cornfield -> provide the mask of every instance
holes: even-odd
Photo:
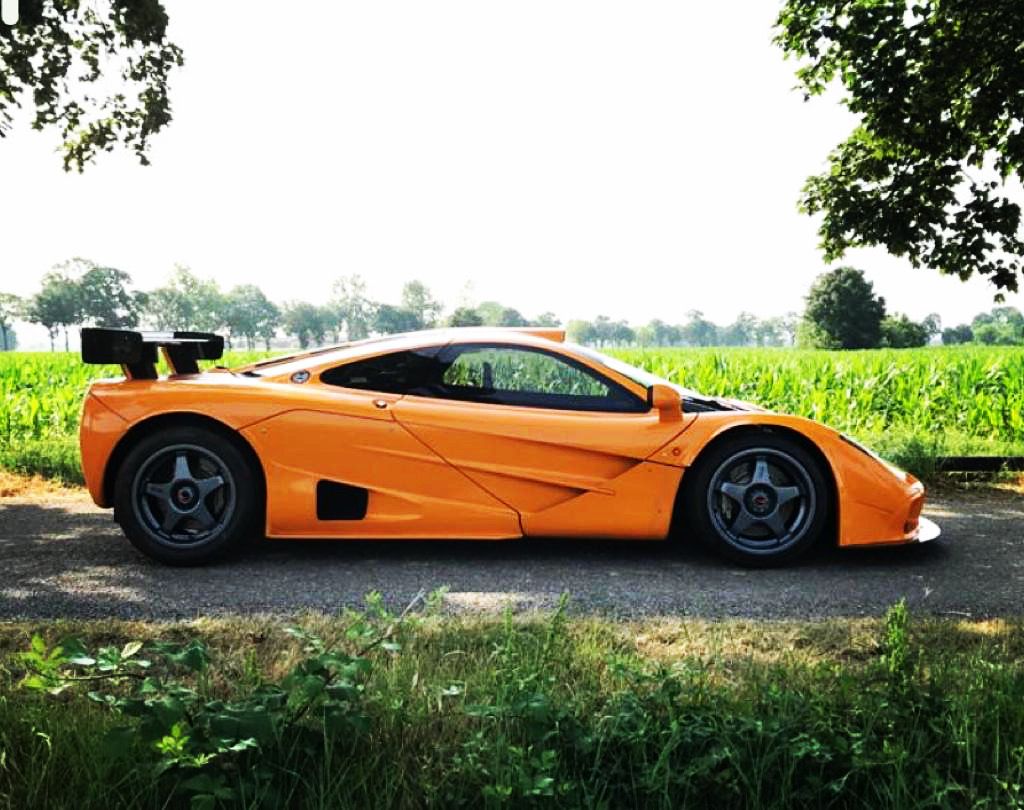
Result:
[[[857,352],[800,351],[780,349],[622,349],[609,352],[667,379],[706,394],[747,400],[775,410],[806,416],[836,427],[898,459],[905,442],[925,443],[934,454],[1024,454],[1024,349],[976,347],[931,348],[916,350],[884,350]],[[91,379],[120,374],[116,367],[85,366],[75,354],[55,353],[0,353],[0,465],[77,480],[77,428],[83,395]],[[235,353],[224,362],[237,365],[262,355]]]
[[[977,347],[934,348],[911,350],[879,350],[856,352],[800,351],[768,349],[701,350],[697,349],[649,349],[615,351],[617,357],[673,381],[707,394],[747,400],[775,410],[809,417],[855,435],[879,435],[891,430],[916,432],[938,437],[948,434],[981,442],[1024,443],[1024,349]]]

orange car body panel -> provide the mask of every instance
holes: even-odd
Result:
[[[523,535],[655,539],[667,537],[679,486],[702,450],[729,429],[757,426],[793,431],[817,447],[829,465],[836,485],[840,545],[913,542],[923,498],[923,485],[858,448],[827,427],[802,418],[751,410],[685,413],[682,419],[663,419],[655,409],[640,413],[580,412],[408,396],[342,388],[321,382],[320,373],[347,362],[400,350],[447,345],[452,342],[496,342],[564,354],[644,398],[646,388],[563,343],[561,330],[458,329],[414,334],[303,354],[273,363],[151,380],[111,380],[94,382],[84,404],[81,433],[83,471],[92,498],[101,506],[111,505],[109,465],[118,443],[134,428],[162,415],[189,414],[210,418],[235,431],[253,448],[266,479],[266,533],[278,538],[515,538]],[[367,516],[360,521],[322,521],[316,515],[316,484],[326,479],[364,488],[370,492]],[[306,382],[291,381],[297,371],[309,372]]]
[[[691,466],[702,448],[725,431],[743,426],[768,426],[797,433],[812,442],[825,458],[835,479],[838,515],[838,543],[845,546],[912,542],[916,535],[916,523],[924,498],[924,486],[913,476],[888,465],[846,441],[833,429],[804,418],[764,412],[718,412],[703,414],[682,441],[671,443],[666,452],[679,451],[680,463]]]
[[[395,418],[444,459],[521,516],[524,532],[531,535],[665,537],[681,473],[680,469],[647,463],[646,459],[685,430],[697,417],[689,413],[683,421],[663,422],[656,412],[632,413],[571,412],[470,402],[455,402],[408,395],[394,405]],[[662,507],[651,510],[651,499]],[[500,419],[494,413],[496,407],[502,408]]]

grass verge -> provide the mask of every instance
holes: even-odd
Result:
[[[6,442],[0,442],[0,470],[16,473],[27,476],[40,476],[60,483],[72,485],[84,485],[79,447],[77,437],[63,436],[37,439],[22,439]]]
[[[292,622],[258,617],[161,624],[106,622],[8,623],[0,628],[0,807],[430,807],[915,807],[1020,806],[1024,799],[1024,621],[911,621],[899,605],[883,620],[836,620],[806,623],[661,619],[627,623],[553,615],[488,619],[440,616],[395,619],[375,607],[339,616],[305,615]],[[47,667],[19,655],[38,635],[36,657],[45,662],[60,637],[79,637],[78,664],[65,662],[33,691],[22,684],[25,673]],[[104,660],[117,672],[127,672],[129,657],[151,659],[131,677],[100,677]],[[207,651],[208,665],[179,666],[199,648]],[[201,759],[217,739],[226,751]],[[67,682],[67,673],[92,681]]]

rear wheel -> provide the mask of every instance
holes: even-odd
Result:
[[[258,486],[249,461],[234,442],[214,431],[204,428],[181,426],[163,430],[140,441],[125,457],[115,481],[115,516],[131,543],[139,550],[151,557],[168,564],[187,565],[206,562],[237,545],[258,530],[261,512]]]
[[[826,476],[817,460],[798,442],[784,435],[766,432],[740,434],[713,447],[698,459],[696,466],[684,479],[683,517],[691,532],[713,550],[741,564],[757,566],[779,565],[796,559],[817,542],[825,531],[831,509],[830,490]]]

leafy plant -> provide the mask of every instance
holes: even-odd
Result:
[[[422,599],[422,593],[397,617],[385,610],[379,594],[369,594],[365,611],[352,613],[337,642],[330,644],[317,635],[296,625],[285,630],[302,649],[298,662],[281,679],[258,682],[249,692],[226,698],[213,695],[206,677],[211,661],[207,646],[196,639],[184,643],[131,641],[122,646],[104,646],[91,653],[79,639],[67,638],[49,649],[39,634],[32,637],[30,649],[16,658],[26,671],[21,686],[55,696],[88,683],[88,697],[124,721],[107,732],[102,744],[107,755],[144,763],[171,793],[188,797],[192,808],[212,808],[219,802],[274,798],[274,772],[288,761],[319,761],[328,745],[354,746],[369,730],[365,690],[374,651],[399,652],[397,637],[405,630],[410,609]]]

